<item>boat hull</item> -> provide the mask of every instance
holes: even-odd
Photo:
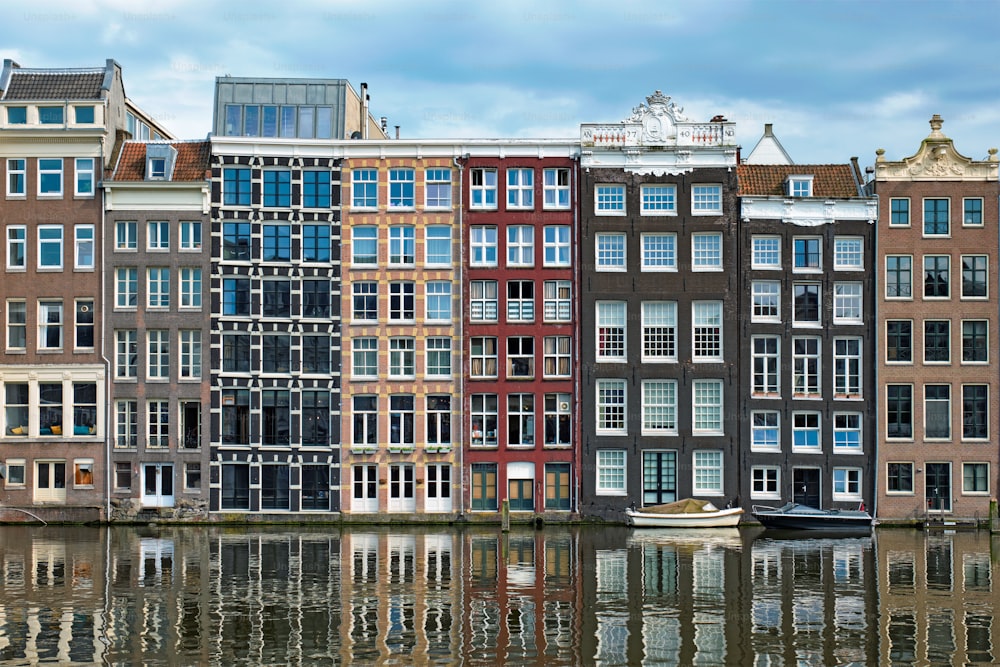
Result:
[[[664,514],[644,513],[640,511],[630,509],[625,512],[629,523],[635,527],[658,528],[703,528],[732,527],[737,526],[743,513],[743,508],[730,508],[707,513],[672,514]]]
[[[872,517],[865,511],[820,510],[801,506],[787,506],[782,508],[762,508],[753,510],[753,515],[765,528],[794,531],[821,531],[831,533],[857,533],[870,532],[872,525]]]

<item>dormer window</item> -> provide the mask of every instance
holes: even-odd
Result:
[[[166,158],[150,158],[149,163],[149,179],[164,179],[166,176]]]
[[[95,113],[94,106],[90,105],[78,105],[74,107],[75,117],[75,122],[78,124],[93,124],[95,121]]]
[[[23,106],[11,106],[7,108],[7,122],[12,125],[19,124],[27,124],[27,107]]]
[[[48,106],[44,107],[38,107],[39,123],[42,124],[62,124],[64,121],[64,110],[62,106]]]
[[[813,192],[813,175],[792,175],[787,178],[786,185],[788,197],[811,197]]]
[[[175,148],[168,144],[147,144],[146,149],[147,153],[146,160],[146,180],[171,180],[177,152]]]

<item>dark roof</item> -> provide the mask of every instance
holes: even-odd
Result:
[[[740,196],[754,195],[761,196],[787,196],[785,185],[787,177],[793,175],[813,175],[813,197],[849,198],[861,196],[858,191],[858,186],[854,177],[853,166],[849,164],[805,165],[800,164],[788,165],[769,165],[739,164],[737,170]]]
[[[177,182],[200,181],[208,178],[210,174],[210,141],[188,141],[186,142],[168,142],[178,151],[171,180]],[[111,178],[112,181],[145,181],[146,155],[147,142],[129,141],[124,144],[116,167]]]
[[[105,69],[80,69],[58,70],[20,69],[16,68],[11,71],[10,81],[2,98],[9,100],[62,100],[101,99],[102,87],[106,73]]]

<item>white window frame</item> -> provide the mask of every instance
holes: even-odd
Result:
[[[833,417],[833,452],[840,454],[864,454],[864,446],[863,415],[859,412],[834,412]],[[852,438],[849,434],[856,434],[856,438]],[[856,439],[856,445],[851,442]]]
[[[781,471],[780,466],[774,466],[759,465],[751,467],[751,499],[768,500],[781,500]]]
[[[699,379],[692,382],[691,396],[692,410],[692,435],[724,435],[725,428],[724,401],[724,388],[722,379]],[[716,427],[709,425],[711,423],[718,423]]]
[[[753,280],[751,286],[751,300],[752,304],[751,321],[756,322],[781,323],[781,281],[769,280]]]
[[[569,378],[572,374],[572,343],[571,336],[543,336],[543,364],[542,368],[543,378]],[[553,370],[549,372],[550,362]],[[560,372],[560,368],[565,369]]]
[[[652,183],[640,185],[640,216],[677,216],[677,188],[676,184],[660,183]]]
[[[498,267],[498,228],[494,225],[472,225],[470,229],[470,267]]]
[[[24,299],[7,299],[6,304],[5,320],[6,324],[5,341],[5,349],[9,352],[13,351],[20,352],[25,352],[27,348],[27,301]],[[16,331],[20,332],[23,345],[11,345],[13,338],[12,333]],[[15,313],[13,307],[16,303],[20,321],[16,322],[12,321],[12,317]]]
[[[63,225],[39,225],[37,228],[37,270],[42,271],[62,271],[64,266],[64,240],[65,234]],[[45,265],[42,263],[43,251],[45,247],[50,245],[57,245],[59,261],[58,265]],[[52,238],[42,239],[43,232],[51,232],[58,231],[58,239]]]
[[[901,228],[910,227],[912,223],[912,212],[910,198],[908,197],[891,197],[889,203],[887,220],[889,228]],[[893,208],[895,202],[906,202],[906,222],[904,223],[894,222],[892,217],[894,213]]]
[[[972,382],[961,384],[962,416],[963,430],[961,434],[961,440],[965,442],[989,442],[991,435],[991,409],[990,385],[985,382]],[[973,387],[985,387],[986,391],[986,413],[985,417],[986,431],[986,435],[982,437],[970,437],[965,435],[964,427],[965,421],[965,414],[966,390]]]
[[[596,342],[596,361],[617,363],[627,361],[627,301],[596,301],[595,308],[597,315],[595,324]]]
[[[37,350],[42,351],[62,350],[65,345],[65,311],[63,301],[59,299],[38,299],[37,320]],[[58,327],[59,337],[59,344],[55,346],[43,345],[47,340],[47,333],[50,326]],[[58,313],[58,321],[46,321],[48,312]],[[59,307],[56,311],[55,306]]]
[[[885,256],[885,267],[884,281],[885,287],[884,298],[887,300],[912,300],[914,293],[914,260],[913,255],[903,254],[890,254]],[[889,295],[888,291],[890,283],[888,279],[890,275],[888,265],[890,259],[900,260],[905,259],[909,260],[909,296]]]
[[[450,281],[427,281],[425,285],[425,321],[431,323],[447,323],[452,321],[452,286]]]
[[[692,215],[696,216],[703,215],[720,215],[723,213],[722,192],[722,184],[694,184],[691,188],[691,207]]]
[[[651,232],[641,234],[640,240],[641,246],[641,272],[677,272],[677,238],[676,233]]]
[[[974,496],[989,497],[991,494],[991,473],[990,475],[991,467],[989,461],[962,461],[962,496]],[[986,489],[982,490],[970,490],[966,484],[966,468],[969,466],[985,466],[986,470]]]
[[[808,328],[818,328],[822,327],[823,313],[823,287],[822,283],[816,282],[794,282],[792,285],[791,304],[792,308],[792,323],[793,327]],[[814,288],[817,296],[816,319],[798,319],[797,315],[798,311],[796,305],[796,290],[800,285],[805,289]]]
[[[378,378],[378,358],[379,354],[378,343],[378,338],[373,336],[360,336],[352,338],[351,363],[351,379],[370,379],[374,380]],[[372,363],[360,364],[359,360],[369,360],[373,358]]]
[[[37,159],[37,196],[40,198],[62,198],[64,190],[64,163],[62,158],[40,158]],[[43,191],[43,184],[44,176],[57,174],[59,178],[59,190],[47,192]],[[59,165],[57,170],[49,164],[43,167],[43,163],[55,163],[57,161]]]
[[[699,496],[722,496],[724,492],[725,482],[724,455],[722,450],[693,450],[692,455],[692,494]],[[717,477],[717,484],[706,485],[706,476]]]
[[[24,225],[8,225],[6,228],[6,244],[5,267],[8,272],[23,272],[27,270],[28,255],[27,244],[27,227]],[[12,263],[11,258],[17,255],[16,248],[20,248],[20,263]]]
[[[416,205],[416,169],[409,167],[390,167],[388,171],[388,209],[393,210],[413,210]],[[411,194],[406,194],[408,189]],[[398,194],[393,193],[398,190]]]
[[[570,225],[548,225],[543,228],[543,266],[547,268],[563,268],[572,266],[570,234]]]
[[[96,250],[94,225],[74,225],[74,269],[79,270],[92,271],[95,267],[95,256]],[[84,261],[86,254],[86,250],[89,245],[89,262]]]
[[[74,194],[76,197],[87,198],[93,197],[95,193],[95,170],[93,158],[75,158],[74,162],[75,172],[75,187]]]
[[[197,329],[180,329],[178,333],[179,365],[179,381],[200,381],[202,376],[202,342],[201,331]]]
[[[444,336],[430,336],[425,339],[425,378],[446,379],[452,377],[452,342],[451,338]],[[440,367],[432,363],[432,360],[438,357],[439,356],[447,360],[447,367]]]
[[[863,282],[835,282],[833,286],[833,324],[863,324]]]
[[[964,254],[960,256],[962,278],[959,290],[961,300],[966,301],[983,301],[990,299],[990,292],[989,288],[990,282],[990,278],[989,255],[981,254]],[[964,278],[965,270],[965,263],[967,259],[977,260],[980,259],[985,260],[985,279],[986,295],[965,295],[965,282]]]
[[[598,216],[626,216],[626,188],[624,184],[618,183],[605,183],[595,185],[594,192],[594,213]]]
[[[394,336],[389,338],[389,361],[388,378],[393,379],[414,379],[416,375],[416,345],[415,338],[406,336]]]
[[[351,190],[351,206],[352,210],[378,210],[378,170],[373,168],[358,168],[352,170],[351,181],[352,185]],[[370,203],[372,198],[371,186],[374,186],[374,204]]]
[[[470,282],[469,299],[470,322],[498,322],[499,313],[498,280],[473,280]]]
[[[573,317],[572,298],[572,283],[568,280],[545,280],[543,284],[543,318],[545,322],[571,322]],[[566,296],[560,296],[565,290]]]
[[[425,228],[425,254],[424,263],[425,267],[446,268],[451,267],[453,262],[452,233],[452,228],[447,225],[432,225]],[[441,253],[432,253],[431,248],[433,244],[439,244],[442,243],[447,243],[447,254]]]
[[[823,241],[822,237],[816,236],[798,236],[793,237],[792,244],[793,273],[822,273],[823,269]],[[817,258],[817,265],[813,266],[807,263],[800,266],[798,263],[799,259],[799,254],[796,247],[799,242],[809,244],[813,242],[818,243]],[[812,253],[807,251],[805,254],[807,262]]]
[[[512,447],[533,447],[535,443],[536,422],[535,417],[535,396],[531,393],[512,393],[507,395],[507,446]],[[515,431],[511,426],[515,421],[519,437],[515,440]]]
[[[781,352],[780,347],[781,337],[777,335],[753,335],[751,339],[751,392],[754,397],[761,398],[779,398],[781,393],[780,385],[781,367]],[[767,349],[769,342],[774,344],[773,350]],[[758,383],[758,377],[763,379]],[[765,348],[761,349],[762,344]]]
[[[138,375],[139,360],[138,339],[138,333],[136,329],[117,329],[115,333],[115,380],[135,380]]]
[[[723,240],[721,232],[700,232],[691,234],[691,272],[721,272],[724,268]]]
[[[169,329],[148,329],[147,334],[146,363],[146,381],[168,381],[170,366],[170,350]]]
[[[934,300],[941,301],[950,300],[953,292],[954,292],[951,268],[952,263],[950,254],[927,254],[922,256],[922,273],[923,279],[922,284],[926,287],[921,293],[922,300]],[[943,296],[927,296],[926,292],[927,276],[927,260],[931,258],[943,258],[947,259],[947,277],[946,282],[947,290],[947,294]]]
[[[194,252],[201,251],[203,242],[203,226],[201,221],[196,221],[188,220],[179,222],[179,249],[182,251]]]
[[[692,301],[692,360],[696,363],[702,362],[713,363],[723,361],[724,351],[723,328],[723,301]]]
[[[535,340],[533,336],[508,336],[505,341],[506,363],[506,378],[511,379],[533,379],[535,375]],[[519,361],[526,364],[526,372],[519,373],[514,370]]]
[[[962,226],[976,228],[984,226],[985,217],[984,200],[982,197],[964,197],[962,201]],[[979,222],[968,222],[966,218],[967,216],[967,203],[971,201],[979,201]]]
[[[170,230],[168,221],[147,221],[146,238],[146,247],[147,251],[156,252],[162,252],[169,251],[170,247]]]
[[[543,210],[564,210],[569,209],[571,204],[570,191],[570,170],[566,168],[544,168],[543,173]]]
[[[627,452],[623,449],[600,449],[596,451],[595,464],[595,495],[618,496],[627,496]]]
[[[481,210],[496,210],[498,206],[498,176],[496,168],[475,167],[470,169],[470,178],[469,185],[470,191],[469,208]]]
[[[497,379],[499,375],[499,339],[495,336],[471,336],[470,341],[470,352],[469,356],[470,364],[470,378],[479,379]],[[481,348],[477,353],[476,346]],[[477,361],[479,368],[476,372]]]
[[[954,417],[952,407],[953,402],[952,397],[952,386],[947,383],[928,383],[924,385],[923,400],[923,420],[924,438],[926,441],[943,442],[950,441],[953,437],[955,433],[954,424]],[[930,413],[929,404],[932,402],[946,404],[947,423],[948,431],[947,435],[929,435],[928,420]],[[943,400],[937,398],[931,399],[927,395],[929,387],[942,387],[948,387],[948,398]]]
[[[933,196],[931,197],[924,197],[921,202],[922,226],[921,232],[923,238],[951,238],[951,198],[947,196]],[[947,231],[943,234],[927,232],[927,210],[926,206],[928,201],[943,201],[947,203],[946,219]],[[963,220],[964,218],[964,209],[963,211]]]
[[[865,266],[864,255],[864,241],[863,237],[844,236],[835,236],[834,241],[833,264],[834,271],[863,271]]]
[[[822,360],[821,339],[817,337],[805,336],[792,338],[792,372],[793,384],[792,388],[793,398],[818,398],[822,396]],[[797,350],[797,344],[801,340],[811,347],[801,354]],[[808,372],[809,360],[815,361],[815,374]],[[815,375],[814,383],[808,381]],[[802,383],[800,387],[799,383],[800,376]]]
[[[813,411],[796,411],[792,413],[792,438],[791,443],[793,452],[818,453],[822,452],[823,445],[822,438],[822,413]],[[802,444],[796,444],[796,437],[798,433],[815,434],[816,438],[816,445]],[[807,422],[806,420],[815,421],[815,426]]]
[[[833,468],[832,477],[832,501],[853,502],[863,500],[862,485],[863,470],[858,467],[842,467],[838,466]]]
[[[506,229],[506,267],[525,268],[534,266],[534,227],[530,225],[508,225]]]
[[[26,176],[27,158],[9,158],[6,160],[7,170],[6,197],[13,199],[15,198],[20,199],[26,197],[26,191],[27,183]]]
[[[777,410],[753,410],[750,415],[751,437],[751,451],[772,452],[781,452],[781,413]],[[772,431],[776,432],[773,443],[769,442],[764,434]]]
[[[751,268],[755,270],[781,270],[782,241],[780,236],[763,235],[752,235],[752,245]],[[769,260],[773,257],[774,261],[763,261]]]
[[[357,394],[352,397],[350,408],[351,412],[351,448],[363,449],[377,446],[378,440],[379,421],[378,417],[379,407],[379,396],[370,394]],[[374,406],[367,405],[374,398]]]
[[[813,197],[813,175],[789,175],[786,180],[786,196],[799,198],[804,197]]]
[[[116,221],[115,226],[116,235],[115,242],[115,252],[132,252],[137,251],[138,245],[138,225],[137,221]]]
[[[863,339],[859,337],[835,337],[833,341],[834,383],[834,399],[863,399],[864,352],[863,347]],[[854,354],[849,348],[856,345],[858,351]],[[856,373],[852,370],[856,368]]]
[[[167,309],[170,305],[170,284],[171,280],[169,267],[157,266],[157,267],[147,267],[147,308],[152,309]]]
[[[641,388],[642,414],[641,435],[670,435],[674,436],[678,434],[678,384],[676,380],[658,379],[648,379],[642,381]]]
[[[392,225],[389,229],[389,267],[414,267],[416,262],[416,232],[413,225]]]
[[[508,280],[506,284],[506,321],[511,322],[533,322],[535,318],[534,280]]]
[[[202,269],[199,267],[180,267],[178,271],[179,275],[179,284],[180,290],[178,308],[182,309],[195,311],[202,309]]]
[[[378,229],[376,226],[364,225],[351,228],[351,263],[354,268],[368,267],[378,267],[378,261],[379,252],[378,243]],[[358,248],[361,243],[368,245],[373,243],[375,248],[374,257],[374,262],[365,262],[359,261],[359,255]]]
[[[990,336],[989,325],[989,319],[970,318],[961,320],[962,329],[960,334],[962,347],[961,358],[962,365],[984,365],[990,363],[990,345],[989,340]],[[986,334],[985,347],[987,354],[986,360],[965,360],[965,323],[983,322],[986,326]]]
[[[534,208],[534,172],[533,168],[515,167],[507,168],[507,202],[506,209],[511,210],[530,210]]]
[[[602,272],[627,272],[627,241],[625,232],[602,232],[595,235],[595,271]]]
[[[642,301],[641,306],[641,332],[642,338],[641,359],[642,363],[668,363],[677,361],[678,334],[677,319],[677,301]],[[668,354],[650,354],[650,350],[657,350],[664,347]]]
[[[595,384],[596,406],[596,431],[597,435],[620,436],[626,436],[628,432],[627,407],[627,382],[623,379],[598,379]]]
[[[427,168],[424,173],[425,195],[424,210],[450,210],[452,204],[451,181],[451,170],[447,168]]]

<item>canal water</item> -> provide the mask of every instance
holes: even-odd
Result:
[[[867,538],[783,537],[752,528],[697,531],[636,530],[623,527],[569,527],[521,528],[505,533],[494,527],[347,528],[109,527],[2,526],[0,538],[0,666],[42,663],[145,665],[873,665],[992,664],[1000,662],[1000,594],[999,538],[984,532],[929,532],[881,529]]]

